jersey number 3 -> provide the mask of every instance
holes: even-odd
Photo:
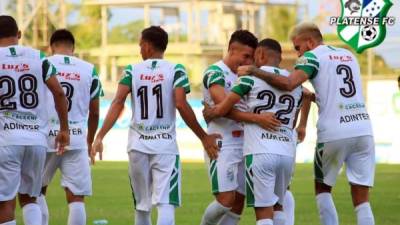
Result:
[[[336,68],[336,73],[339,75],[345,75],[345,78],[343,78],[343,82],[348,86],[347,90],[346,88],[341,88],[339,89],[340,93],[343,97],[349,98],[354,96],[356,94],[356,90],[354,81],[353,80],[353,76],[351,68],[349,66],[341,64]]]

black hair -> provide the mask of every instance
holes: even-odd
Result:
[[[73,35],[69,30],[65,29],[57,29],[52,35],[50,39],[50,45],[57,43],[69,44],[73,46],[75,45],[75,40]]]
[[[18,26],[14,18],[10,16],[6,15],[0,15],[0,38],[4,38],[13,37],[17,36],[18,32]]]
[[[265,38],[267,39],[264,39],[258,43],[258,47],[264,47],[275,51],[279,53],[282,53],[282,48],[279,42],[275,40],[270,38]]]
[[[238,42],[244,45],[246,45],[254,49],[256,48],[258,43],[258,39],[252,33],[247,30],[238,30],[233,33],[232,34],[229,41],[229,46],[234,42]]]
[[[168,35],[166,31],[164,30],[159,26],[150,26],[142,31],[141,36],[142,39],[148,42],[156,49],[163,52],[166,50],[168,43]]]

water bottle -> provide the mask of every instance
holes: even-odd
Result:
[[[93,223],[95,225],[107,225],[108,223],[109,222],[105,219],[97,219],[99,220],[94,220]]]

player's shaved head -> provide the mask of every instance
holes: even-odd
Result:
[[[65,45],[70,45],[72,48],[75,44],[75,40],[73,35],[69,30],[65,29],[58,29],[60,30],[56,30],[52,35],[50,39],[50,45],[56,45],[60,44]]]
[[[259,42],[255,53],[255,63],[257,67],[265,66],[270,66],[279,67],[279,65],[282,59],[282,48],[279,42],[273,39],[267,38]]]
[[[292,40],[297,37],[312,38],[318,41],[323,41],[323,38],[320,30],[316,24],[309,22],[305,22],[295,26],[292,30],[290,34],[290,39]]]
[[[243,45],[249,46],[250,47],[254,49],[256,48],[258,43],[258,39],[250,32],[246,30],[238,30],[233,33],[232,34],[229,41],[229,48],[233,43],[237,42]]]
[[[267,38],[265,39],[264,39],[258,43],[258,47],[263,47],[271,50],[276,51],[276,52],[281,54],[282,53],[282,49],[280,43],[273,39]]]
[[[6,15],[0,15],[0,39],[3,38],[15,37],[18,36],[18,27],[16,22],[14,18],[10,16]]]
[[[164,30],[159,26],[150,26],[142,31],[141,35],[141,39],[149,43],[153,46],[153,48],[159,51],[163,52],[166,50],[168,43],[168,35],[166,31]]]

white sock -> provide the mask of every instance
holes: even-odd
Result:
[[[138,210],[136,210],[135,213],[135,225],[151,225],[151,221],[150,212]]]
[[[355,209],[357,216],[357,224],[360,225],[373,225],[375,224],[374,220],[374,216],[370,206],[369,202],[364,202],[356,207]]]
[[[229,211],[225,213],[225,214],[222,218],[219,223],[219,225],[235,225],[239,224],[240,217],[241,216],[231,211]]]
[[[38,204],[34,203],[28,203],[30,204],[26,204],[22,209],[23,216],[23,220],[25,225],[42,225],[42,221],[41,219],[42,217],[40,208]]]
[[[324,192],[326,193],[321,193],[316,196],[318,208],[319,208],[320,220],[322,225],[338,225],[338,217],[336,209],[331,195],[332,194]]]
[[[69,207],[68,225],[86,225],[86,215],[85,206],[83,202],[73,202],[68,205]]]
[[[37,198],[37,203],[39,206],[41,210],[42,220],[42,225],[48,225],[49,217],[49,213],[47,204],[46,200],[45,195],[42,195]]]
[[[167,204],[159,204],[157,207],[158,212],[157,225],[175,225],[175,208],[173,205]]]
[[[283,212],[285,213],[286,217],[286,225],[294,225],[295,217],[295,200],[291,191],[287,190],[284,197],[283,204]]]
[[[14,221],[10,221],[3,223],[0,224],[1,225],[16,225],[16,220],[12,220]]]
[[[263,219],[256,221],[256,225],[273,225],[273,220],[271,219]]]
[[[217,225],[218,223],[225,214],[226,212],[230,211],[231,208],[225,207],[217,201],[215,199],[213,202],[209,204],[206,210],[203,215],[200,225]]]
[[[286,216],[284,212],[282,211],[274,211],[273,220],[273,224],[276,225],[285,225],[286,223]]]

